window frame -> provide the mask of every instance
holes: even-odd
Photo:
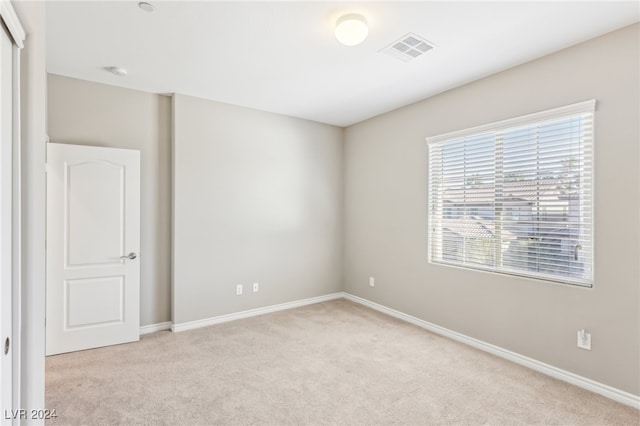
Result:
[[[428,148],[427,161],[427,242],[428,262],[431,264],[521,277],[588,288],[592,288],[595,280],[595,179],[595,122],[596,100],[592,100],[582,102],[503,120],[433,136],[427,137],[426,142]],[[563,119],[580,114],[591,114],[591,138],[584,146],[590,145],[590,173],[588,185],[590,189],[590,204],[587,211],[591,219],[588,228],[591,250],[588,256],[590,270],[587,278],[567,277],[557,274],[508,269],[503,265],[495,265],[491,267],[469,264],[462,261],[456,261],[440,259],[434,259],[435,242],[433,237],[434,229],[434,215],[432,206],[433,194],[433,188],[431,164],[431,147],[435,145],[443,146],[446,142],[464,138],[477,137],[489,133],[501,133],[510,129],[535,125],[550,121]],[[440,237],[440,249],[444,255],[445,238]],[[443,210],[440,220],[446,216]],[[494,204],[497,197],[494,192]],[[494,217],[493,223],[497,222]]]

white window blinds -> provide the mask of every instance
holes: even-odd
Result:
[[[429,260],[434,262],[588,286],[592,285],[593,269],[593,122],[595,100],[577,104],[444,135],[427,138],[429,150],[429,239]]]

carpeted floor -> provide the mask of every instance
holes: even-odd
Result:
[[[521,424],[586,425],[640,425],[640,411],[634,409],[371,310],[345,300],[337,300],[180,333],[161,332],[144,336],[140,342],[49,357],[46,361],[46,407],[55,410],[58,416],[47,424],[246,425],[416,425],[463,424],[517,425]]]

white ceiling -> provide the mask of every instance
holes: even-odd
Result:
[[[442,2],[238,2],[196,2],[147,0],[156,6],[152,14],[139,9],[136,1],[47,1],[47,68],[50,73],[156,93],[180,93],[341,126],[346,126],[639,21],[640,3],[636,1],[616,2],[515,2],[450,1]],[[340,45],[333,36],[334,23],[339,16],[349,12],[362,13],[369,22],[369,38],[358,47]],[[416,33],[438,46],[412,62],[406,63],[378,51],[409,32]],[[128,76],[119,78],[103,70],[109,66],[119,66],[128,69]]]

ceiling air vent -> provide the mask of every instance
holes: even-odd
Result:
[[[405,62],[408,62],[422,55],[435,47],[434,45],[425,39],[413,33],[409,33],[380,51],[380,52],[388,54]]]

